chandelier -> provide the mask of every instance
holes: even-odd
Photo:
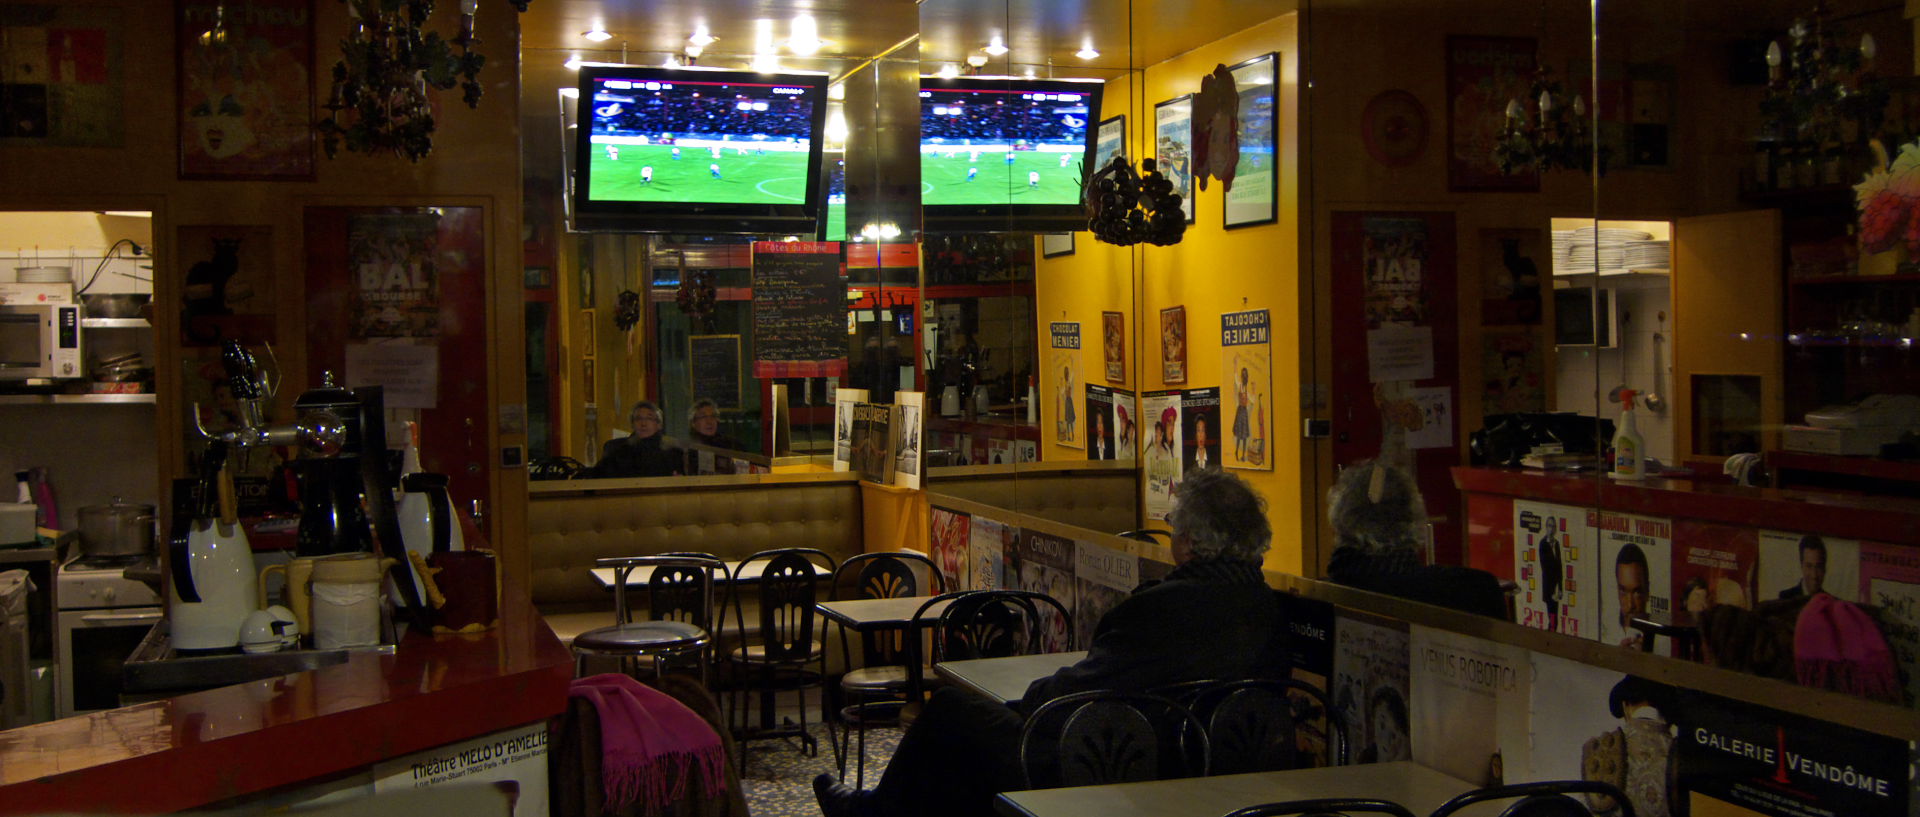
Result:
[[[1587,121],[1587,107],[1582,95],[1568,92],[1546,67],[1537,64],[1525,98],[1534,105],[1532,112],[1520,98],[1510,99],[1505,110],[1505,123],[1493,151],[1494,162],[1503,174],[1513,175],[1531,170],[1541,172],[1559,169],[1591,172],[1595,161],[1592,131]],[[1599,160],[1603,173],[1609,151],[1602,147]]]
[[[427,88],[448,90],[459,84],[463,100],[469,107],[477,107],[483,91],[476,78],[486,59],[472,47],[478,42],[473,24],[479,0],[460,0],[459,33],[450,40],[425,29],[434,12],[433,0],[345,0],[352,24],[342,44],[342,57],[333,67],[327,117],[315,124],[329,159],[343,146],[347,151],[371,154],[389,153],[416,161],[431,153],[435,124]],[[510,0],[518,12],[525,12],[529,0]]]
[[[1811,18],[1795,19],[1787,31],[1788,39],[1784,48],[1778,39],[1770,43],[1765,56],[1769,69],[1769,88],[1760,108],[1781,138],[1821,144],[1858,143],[1875,135],[1889,98],[1888,85],[1871,70],[1878,49],[1870,33],[1861,35],[1857,47],[1844,45],[1835,27],[1829,23],[1826,0],[1815,0]]]

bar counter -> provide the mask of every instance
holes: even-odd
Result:
[[[1758,526],[1894,544],[1920,545],[1920,500],[1830,492],[1746,487],[1651,477],[1640,481],[1617,481],[1598,474],[1462,466],[1452,469],[1455,485],[1467,496],[1470,543],[1489,539],[1511,541],[1511,504],[1476,502],[1476,498],[1513,498],[1655,516],[1689,519],[1741,526]]]
[[[351,772],[390,758],[544,720],[564,711],[572,658],[534,608],[523,598],[503,601],[501,626],[487,633],[464,635],[405,634],[394,654],[359,653],[344,664],[0,732],[0,815],[82,812],[167,813]]]

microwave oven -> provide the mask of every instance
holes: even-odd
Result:
[[[74,301],[71,285],[0,284],[0,382],[44,383],[58,380],[83,378],[86,373],[81,319],[83,307]]]

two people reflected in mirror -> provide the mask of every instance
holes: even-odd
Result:
[[[713,399],[702,398],[695,401],[688,414],[689,436],[693,442],[720,449],[740,450],[736,442],[720,432],[720,409]]]
[[[1024,713],[1062,695],[1089,690],[1149,691],[1177,683],[1196,680],[1285,677],[1289,657],[1281,595],[1267,586],[1260,569],[1272,535],[1262,499],[1240,478],[1212,469],[1188,476],[1177,489],[1177,503],[1167,519],[1173,530],[1172,557],[1176,566],[1162,581],[1145,583],[1099,619],[1086,658],[1030,685],[1017,705],[1003,705],[955,686],[938,689],[903,736],[878,785],[870,790],[851,789],[824,773],[813,781],[825,817],[873,817],[877,815],[989,815],[996,793],[1025,788],[1018,748]]]
[[[1421,553],[1425,541],[1426,509],[1411,474],[1378,461],[1364,460],[1348,466],[1338,477],[1328,497],[1330,523],[1336,538],[1336,548],[1330,558],[1327,576],[1334,582],[1365,590],[1499,618],[1507,618],[1505,598],[1496,577],[1484,571],[1459,566],[1424,565]]]
[[[610,440],[604,444],[601,459],[591,470],[591,476],[606,478],[656,477],[673,476],[684,472],[685,465],[684,449],[675,441],[663,433],[664,424],[661,410],[651,401],[641,401],[634,404],[629,415],[631,435]]]

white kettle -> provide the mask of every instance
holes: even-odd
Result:
[[[418,554],[422,559],[434,553],[464,550],[463,533],[448,491],[449,478],[443,474],[421,472],[404,475],[401,480],[403,495],[397,510],[398,521],[402,539],[408,552]],[[416,571],[413,576],[418,598],[427,599],[425,587]]]
[[[231,475],[217,462],[209,467],[218,470],[217,478],[201,481],[200,490],[218,490],[218,516],[209,513],[204,499],[184,536],[176,534],[170,551],[171,571],[169,606],[171,646],[177,650],[217,650],[238,647],[240,628],[257,603],[257,575],[252,552],[242,526],[238,524]],[[207,457],[224,459],[224,451],[209,450]]]

